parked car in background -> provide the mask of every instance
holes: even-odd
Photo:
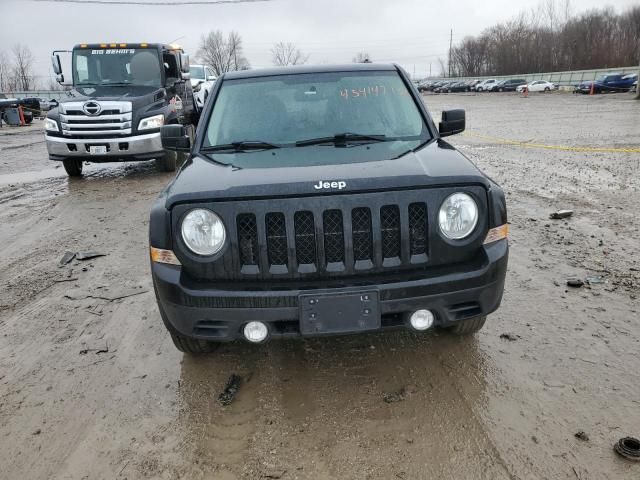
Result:
[[[448,93],[449,89],[449,87],[455,83],[457,82],[450,81],[446,81],[448,82],[444,82],[439,86],[434,89],[434,93]]]
[[[211,68],[205,65],[197,64],[192,64],[190,67],[190,79],[196,102],[199,108],[202,108],[216,80],[216,76]]]
[[[432,83],[428,86],[428,90],[430,91],[434,91],[441,86],[446,83],[448,83],[445,81],[437,81]]]
[[[490,88],[497,83],[497,79],[487,79],[482,81],[475,86],[475,91],[478,92],[486,91],[490,91]]]
[[[470,87],[466,81],[461,81],[459,82],[455,82],[448,87],[448,92],[466,92],[470,91]]]
[[[525,85],[527,84],[527,80],[518,78],[520,79],[509,79],[498,82],[490,87],[489,91],[496,92],[503,92],[516,91],[517,86]]]
[[[475,86],[479,84],[482,80],[476,79],[472,80],[471,80],[468,82],[470,91],[474,91],[475,90]]]
[[[626,92],[630,90],[637,79],[637,74],[624,75],[617,73],[598,76],[598,78],[592,81],[587,81],[580,83],[577,89],[578,93],[589,94],[593,89],[593,93],[614,92]]]
[[[417,84],[417,88],[420,93],[424,92],[429,91],[429,87],[435,82],[428,80],[423,80]]]
[[[527,88],[528,92],[549,92],[558,88],[556,85],[550,82],[543,80],[536,80],[538,81],[533,81],[527,84],[518,86],[515,90],[520,93],[524,91],[525,88]]]

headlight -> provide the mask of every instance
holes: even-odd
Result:
[[[467,194],[463,193],[454,193],[445,199],[440,209],[438,218],[440,229],[444,236],[450,239],[463,239],[472,233],[477,224],[478,218],[478,210],[477,205],[473,198]]]
[[[51,131],[58,132],[59,130],[57,122],[54,120],[49,118],[45,118],[45,130],[47,131]]]
[[[138,130],[158,129],[164,125],[164,114],[160,114],[149,117],[141,119],[138,126]]]
[[[182,222],[181,231],[183,240],[188,248],[195,253],[199,255],[208,256],[213,255],[221,250],[225,242],[226,236],[225,228],[220,218],[214,213],[206,209],[193,209],[184,218]]]

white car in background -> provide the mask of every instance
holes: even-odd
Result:
[[[475,85],[474,89],[476,92],[489,91],[491,87],[495,85],[498,81],[495,79],[486,79]]]
[[[203,107],[208,96],[217,79],[211,67],[200,64],[190,64],[190,79],[197,105],[200,109]]]
[[[524,91],[524,88],[528,88],[528,92],[549,92],[556,89],[556,85],[550,82],[543,80],[538,80],[529,83],[526,85],[521,85],[517,87],[516,91],[520,93]]]

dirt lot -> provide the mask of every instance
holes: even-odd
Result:
[[[213,479],[257,478],[308,479],[639,479],[640,465],[616,457],[611,445],[625,435],[640,436],[639,310],[640,152],[576,151],[505,144],[489,136],[561,147],[640,148],[640,105],[625,94],[585,97],[562,94],[532,95],[528,100],[512,94],[456,95],[424,97],[437,119],[442,108],[466,107],[468,132],[450,140],[508,191],[512,248],[504,303],[475,338],[459,339],[442,334],[416,335],[407,332],[305,341],[274,342],[264,346],[230,345],[214,356],[194,358],[177,353],[164,329],[155,304],[148,267],[147,216],[152,201],[172,175],[158,173],[152,163],[85,167],[85,179],[68,181],[62,168],[47,159],[40,123],[25,129],[2,128],[0,137],[0,477],[10,479],[150,478]],[[216,399],[232,372],[245,379],[234,403],[223,408]],[[66,250],[95,250],[108,256],[57,265]],[[592,285],[574,289],[565,286],[568,276],[594,277]],[[562,207],[576,210],[569,220],[549,220],[549,213]],[[573,436],[583,430],[588,441]]]

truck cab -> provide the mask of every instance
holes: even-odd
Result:
[[[59,51],[53,51],[52,64],[58,80],[62,85],[72,85],[66,97],[60,100],[58,107],[49,112],[45,121],[45,138],[50,160],[63,162],[66,172],[71,176],[82,176],[83,161],[101,162],[138,161],[156,159],[161,170],[174,171],[182,155],[163,151],[159,129],[166,124],[184,125],[190,133],[194,130],[199,114],[190,80],[189,58],[179,46],[148,43],[77,44],[71,52],[71,72],[67,75],[62,70]]]

